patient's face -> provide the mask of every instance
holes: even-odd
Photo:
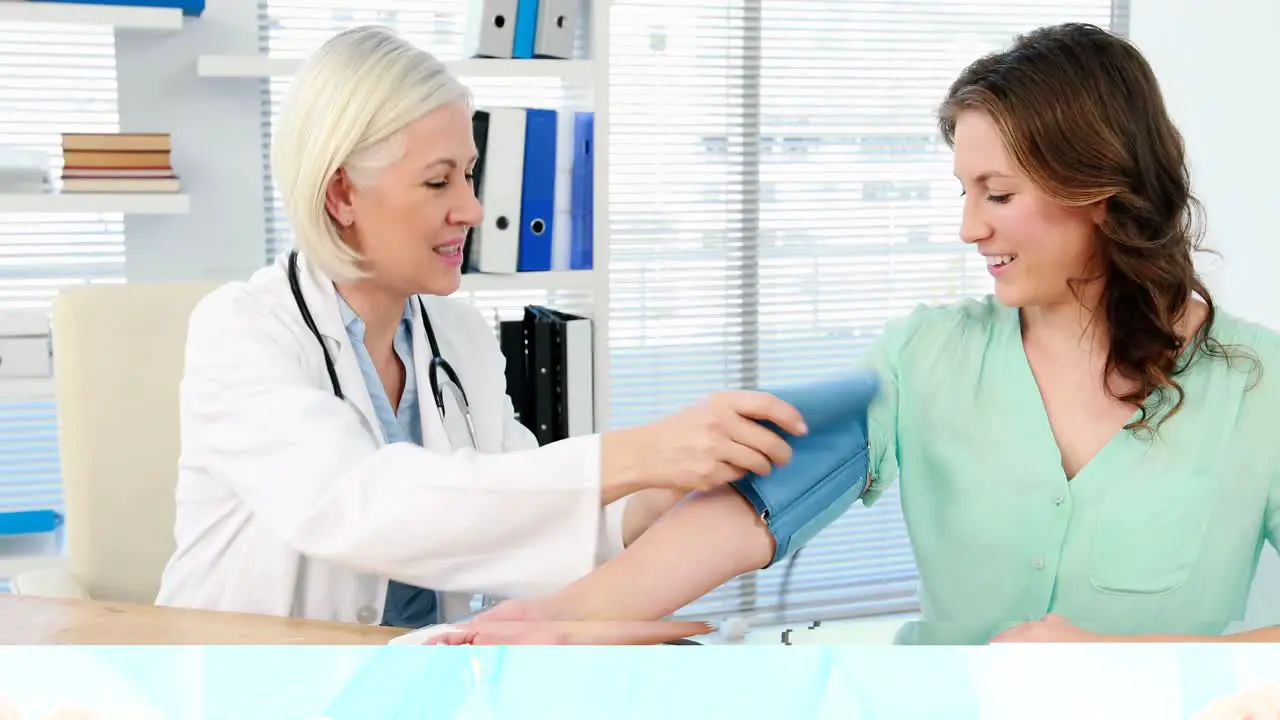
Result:
[[[997,125],[984,112],[964,111],[956,121],[954,169],[965,194],[961,233],[962,241],[973,245],[984,256],[995,281],[995,295],[1003,304],[1016,307],[1045,306],[1075,302],[1069,281],[1093,274],[1098,247],[1099,207],[1069,207],[1054,200],[1036,185],[1010,156]]]
[[[388,149],[404,151],[367,185],[354,184],[350,190],[351,242],[366,259],[366,268],[375,282],[404,295],[419,293],[446,295],[456,291],[460,281],[463,245],[468,229],[482,221],[482,211],[474,191],[471,176],[477,153],[473,138],[470,110],[460,102],[440,108],[410,124]]]

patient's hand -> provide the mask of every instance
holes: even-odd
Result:
[[[710,633],[713,629],[707,623],[687,621],[504,621],[499,620],[461,625],[455,632],[443,633],[427,640],[424,644],[457,645],[652,645]]]

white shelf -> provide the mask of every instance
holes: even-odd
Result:
[[[0,213],[106,213],[172,215],[186,214],[190,212],[190,199],[187,195],[172,193],[118,193],[114,194],[92,193],[6,194],[0,193]]]
[[[56,23],[74,25],[103,25],[123,29],[167,31],[177,31],[183,28],[183,16],[181,9],[79,3],[41,2],[34,0],[0,0],[0,22]]]
[[[54,383],[52,378],[47,377],[43,378],[0,378],[0,402],[16,402],[47,401],[55,399]]]
[[[463,78],[489,77],[496,78],[534,78],[591,79],[594,75],[591,61],[533,59],[527,60],[497,59],[469,59],[446,62],[453,75]],[[303,60],[296,58],[283,58],[260,55],[201,55],[197,60],[197,76],[211,78],[254,78],[289,77],[296,73]]]
[[[265,78],[294,75],[302,61],[298,59],[288,58],[275,58],[258,55],[202,55],[197,58],[197,76],[209,78]]]
[[[0,578],[11,580],[16,577],[29,572],[56,570],[61,570],[67,567],[67,559],[60,555],[40,555],[10,556],[0,555]]]
[[[526,272],[511,274],[492,274],[468,273],[463,275],[460,291],[465,292],[490,291],[510,291],[533,290],[559,291],[592,290],[596,281],[592,270],[575,270],[573,271]]]

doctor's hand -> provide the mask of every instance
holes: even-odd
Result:
[[[704,491],[741,479],[748,471],[763,476],[769,474],[774,466],[785,464],[791,457],[791,448],[784,436],[757,422],[766,420],[790,435],[804,435],[807,431],[799,411],[789,404],[768,393],[756,391],[723,391],[692,407],[648,425],[606,433],[601,444],[603,479],[606,488],[621,489],[619,496],[654,487],[689,491]]]
[[[653,621],[514,621],[476,622],[458,627],[455,631],[434,636],[426,640],[424,644],[451,645],[653,645],[712,633],[713,627],[699,621]]]
[[[473,619],[472,623],[479,623],[499,621],[537,621],[570,620],[575,619],[568,613],[559,610],[550,596],[531,598],[516,598],[502,601],[490,609],[479,614]]]

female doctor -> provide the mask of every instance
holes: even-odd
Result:
[[[201,301],[190,317],[180,401],[181,438],[174,553],[164,573],[157,604],[407,627],[443,622],[466,612],[475,593],[514,596],[557,590],[615,554],[689,491],[719,486],[789,459],[788,443],[753,420],[769,420],[791,433],[805,430],[795,409],[763,393],[728,392],[653,424],[539,446],[515,417],[505,390],[505,362],[491,328],[472,306],[445,298],[459,287],[464,237],[483,217],[470,180],[475,159],[469,95],[438,60],[380,27],[341,32],[320,48],[299,73],[276,128],[271,166],[299,248],[244,282],[226,284]]]

